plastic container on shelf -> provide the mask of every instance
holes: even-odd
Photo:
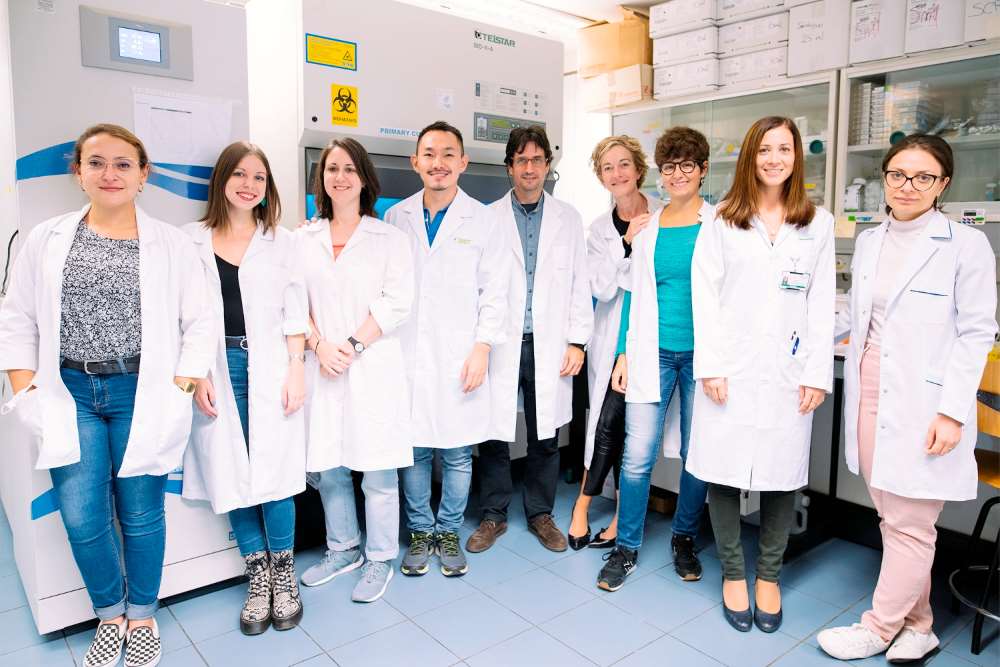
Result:
[[[844,210],[850,212],[855,212],[860,211],[864,200],[864,191],[866,183],[865,178],[854,178],[851,185],[847,186],[844,196]]]
[[[867,181],[864,190],[863,201],[864,205],[863,210],[867,212],[878,211],[882,204],[883,196],[882,179],[876,177]]]
[[[987,182],[984,195],[984,200],[990,202],[997,201],[998,191],[997,193],[998,182]]]

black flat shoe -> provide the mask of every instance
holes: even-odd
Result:
[[[766,633],[772,633],[778,630],[782,623],[783,619],[783,612],[780,608],[777,613],[773,614],[765,612],[755,607],[753,615],[754,624],[762,631]]]
[[[616,546],[616,537],[607,538],[601,537],[608,528],[603,528],[595,534],[593,539],[588,542],[588,548],[603,549],[612,548]]]
[[[723,606],[724,616],[728,623],[735,629],[741,632],[749,632],[753,626],[754,615],[749,607],[745,610],[741,611],[734,611],[727,607],[723,601]]]
[[[582,536],[577,537],[572,535],[567,532],[568,544],[571,549],[575,551],[578,551],[588,546],[591,540],[591,532],[589,524],[586,533]]]

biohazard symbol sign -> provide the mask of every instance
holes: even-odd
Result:
[[[358,91],[356,87],[334,83],[331,87],[331,121],[333,125],[339,125],[357,127],[358,123]]]

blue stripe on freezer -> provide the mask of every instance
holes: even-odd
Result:
[[[156,171],[153,171],[149,173],[148,183],[188,199],[203,201],[208,201],[208,184],[191,182],[178,179]]]
[[[75,142],[71,141],[47,147],[16,159],[16,180],[23,180],[54,175],[64,175],[69,174],[69,167]]]
[[[155,162],[154,165],[158,168],[206,180],[210,179],[213,171],[212,167],[197,165],[188,165],[168,163],[163,163]]]
[[[58,497],[54,488],[51,488],[38,496],[31,503],[31,519],[36,520],[44,517],[52,513],[59,511],[60,507]],[[167,479],[165,489],[166,493],[181,495],[183,486],[183,479]]]

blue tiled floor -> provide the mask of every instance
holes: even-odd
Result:
[[[857,621],[870,603],[881,553],[837,539],[824,543],[786,566],[783,576],[785,622],[778,634],[738,633],[728,628],[721,615],[721,572],[709,534],[700,538],[705,575],[700,583],[678,581],[670,563],[670,519],[654,514],[649,515],[638,568],[621,591],[609,595],[593,585],[605,551],[547,552],[526,529],[518,488],[511,507],[510,528],[495,547],[482,554],[470,554],[470,574],[460,579],[445,579],[435,567],[424,578],[394,577],[383,600],[365,606],[350,602],[350,592],[360,573],[355,571],[319,588],[302,588],[306,614],[298,629],[247,638],[238,631],[237,616],[244,594],[243,584],[188,596],[168,604],[157,614],[165,651],[164,667],[319,667],[440,666],[467,665],[471,667],[614,665],[629,667],[680,665],[685,667],[754,666],[807,667],[842,664],[827,657],[815,644],[818,629]],[[13,565],[9,527],[0,511],[0,666],[72,667],[80,664],[93,630],[38,636]],[[944,649],[928,662],[933,667],[996,667],[1000,662],[1000,640],[994,640],[979,657],[970,654],[971,613],[951,614],[945,582],[934,582],[935,627]],[[560,483],[555,512],[560,527],[567,525],[577,487]],[[597,531],[611,520],[615,505],[599,497],[591,507],[591,528]],[[744,539],[749,569],[753,570],[756,530],[746,525]],[[318,549],[297,555],[297,569],[301,572],[322,555]],[[464,540],[479,523],[473,501],[461,532]],[[886,665],[881,656],[851,664]],[[986,633],[996,633],[996,626],[987,624]]]

